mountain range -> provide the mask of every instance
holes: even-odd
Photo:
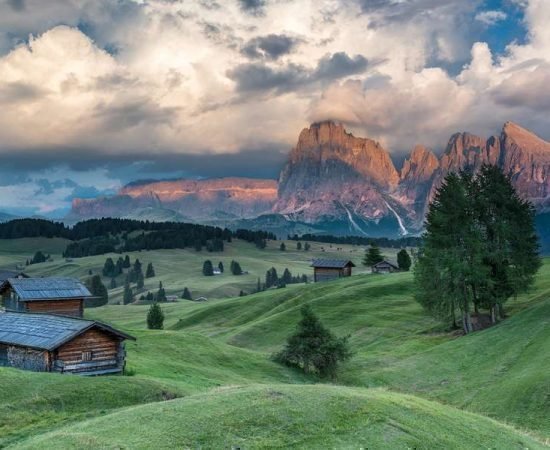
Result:
[[[388,151],[372,139],[357,137],[346,131],[343,125],[328,121],[313,124],[301,132],[296,145],[292,150],[278,180],[232,178],[135,182],[125,186],[115,196],[74,200],[68,221],[97,217],[128,217],[155,220],[185,220],[226,226],[255,228],[262,227],[284,234],[295,231],[376,236],[397,236],[420,232],[429,203],[447,173],[464,169],[477,170],[483,163],[496,164],[509,176],[520,195],[533,203],[538,213],[542,214],[550,212],[550,144],[529,131],[512,122],[504,124],[501,133],[486,139],[466,132],[451,135],[445,150],[439,155],[419,144],[415,147],[400,169],[396,167]]]

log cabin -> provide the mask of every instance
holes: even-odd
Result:
[[[0,284],[0,293],[3,305],[6,310],[21,312],[49,313],[77,317],[83,317],[84,300],[93,296],[79,280],[70,278],[27,278],[21,277],[19,278],[9,278]]]
[[[351,260],[327,259],[314,259],[311,265],[314,269],[314,282],[328,281],[340,278],[351,276],[352,272],[352,267],[356,266]]]
[[[0,285],[5,281],[10,278],[30,278],[24,273],[19,271],[7,270],[0,270]]]
[[[373,273],[391,273],[399,271],[399,267],[395,264],[389,261],[385,260],[384,260],[380,262],[379,262],[371,267],[372,274]]]
[[[86,375],[122,374],[125,364],[125,354],[124,343],[125,339],[136,340],[133,337],[100,322],[71,317],[23,312],[0,312],[0,366],[5,366],[42,372],[53,372]]]

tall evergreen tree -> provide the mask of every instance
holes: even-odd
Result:
[[[111,278],[110,285],[110,289],[115,289],[117,286],[116,280],[113,276],[113,278]]]
[[[164,288],[162,282],[159,282],[159,287],[156,296],[156,301],[159,302],[165,302],[167,301],[165,289]]]
[[[378,247],[374,245],[371,245],[367,250],[365,253],[365,256],[362,262],[366,266],[371,267],[380,262],[384,260],[384,257]]]
[[[223,262],[220,261],[218,264],[218,268],[221,274],[222,273],[224,272],[224,267]]]
[[[116,276],[116,267],[112,258],[110,257],[108,258],[107,258],[105,262],[102,270],[103,276],[108,277],[112,277]]]
[[[241,267],[239,263],[238,262],[233,260],[232,262],[231,260],[230,269],[232,274],[235,275],[242,275],[243,272]]]
[[[136,276],[136,287],[138,290],[142,290],[144,287],[144,277],[142,272],[140,271],[139,271]]]
[[[277,270],[273,267],[267,271],[266,274],[265,287],[268,288],[272,287],[277,285],[279,281]]]
[[[192,295],[190,291],[186,286],[183,291],[182,296],[181,298],[184,299],[188,300],[192,300]]]
[[[150,307],[147,316],[147,325],[148,329],[152,329],[159,330],[163,329],[164,318],[164,314],[160,306],[156,301]]]
[[[117,259],[116,266],[116,270],[115,272],[116,276],[117,276],[123,273],[124,263],[124,262],[121,256]]]
[[[204,276],[212,276],[214,275],[213,270],[213,266],[211,261],[210,260],[206,260],[203,264],[203,268],[202,271]]]
[[[399,269],[405,271],[409,271],[412,263],[411,258],[409,254],[406,249],[401,249],[397,254],[397,261]]]
[[[96,307],[106,305],[108,302],[108,292],[99,275],[94,275],[86,283],[90,293],[96,298],[86,299],[85,304],[86,307]]]
[[[302,244],[299,240],[296,245],[296,247],[298,251],[302,250]]]
[[[310,242],[306,242],[304,246],[304,250],[307,251],[309,251],[311,247],[312,246],[308,243]]]
[[[280,251],[286,251],[286,246],[284,242],[283,241],[280,245]]]
[[[133,271],[137,273],[142,271],[142,265],[140,261],[136,257],[136,259],[133,266]]]
[[[130,258],[129,255],[126,255],[123,261],[122,267],[125,268],[130,268],[131,266]]]
[[[152,278],[156,276],[155,271],[152,262],[149,262],[146,269],[145,277],[148,278]]]
[[[284,284],[291,284],[293,280],[292,279],[292,275],[288,268],[285,268],[285,269],[281,278]]]
[[[131,288],[128,280],[126,280],[124,287],[123,300],[123,304],[126,305],[132,303],[134,299],[133,298],[133,292]]]
[[[345,361],[353,356],[348,343],[349,337],[337,338],[322,324],[309,305],[304,305],[301,310],[302,317],[294,334],[288,338],[285,347],[274,356],[275,360],[284,364],[301,368],[306,373],[314,372],[323,377],[335,378],[340,363]]]

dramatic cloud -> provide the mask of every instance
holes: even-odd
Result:
[[[550,3],[546,0],[511,0],[488,3],[480,0],[227,0],[146,0],[51,0],[0,0],[0,160],[14,160],[36,173],[62,161],[72,166],[109,167],[144,160],[183,175],[191,164],[193,175],[218,173],[215,161],[231,161],[232,174],[257,172],[275,174],[301,129],[313,120],[342,120],[355,131],[380,140],[394,152],[404,152],[421,142],[441,150],[450,134],[463,129],[486,135],[496,132],[505,120],[514,120],[550,139],[547,117],[550,107],[546,88],[550,80]],[[116,172],[114,181],[130,178],[128,173]],[[261,170],[262,152],[269,169]],[[54,192],[75,187],[65,186],[52,188]]]

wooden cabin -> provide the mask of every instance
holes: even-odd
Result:
[[[328,281],[340,278],[351,276],[352,272],[352,267],[356,266],[351,260],[327,259],[314,259],[311,265],[314,269],[314,282]]]
[[[6,270],[0,270],[0,285],[5,281],[10,278],[30,278],[26,274],[20,271]]]
[[[380,273],[384,274],[387,273],[391,273],[399,271],[399,267],[395,264],[389,261],[385,260],[382,261],[376,264],[371,267],[372,273]]]
[[[0,294],[2,298],[4,308],[9,311],[24,312],[49,313],[77,317],[83,317],[84,300],[93,296],[79,280],[70,278],[22,278],[9,278],[0,285]]]
[[[124,343],[125,339],[136,340],[132,337],[100,322],[56,315],[13,312],[0,312],[0,365],[22,369],[44,372],[54,372],[87,375],[117,374],[123,372],[125,363],[125,354]]]

